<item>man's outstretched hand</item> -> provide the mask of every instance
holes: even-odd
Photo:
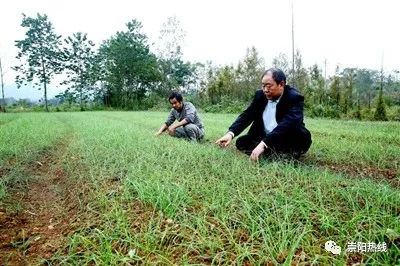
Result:
[[[260,156],[265,150],[265,144],[262,142],[260,142],[252,152],[251,156],[250,154],[250,159],[254,161],[258,161]]]
[[[175,134],[176,128],[171,126],[169,127],[168,127],[167,131],[168,129],[168,133],[170,136],[174,136]]]
[[[157,132],[154,134],[156,137],[161,135],[168,127],[166,124],[163,124],[158,131],[159,132]]]
[[[175,135],[176,127],[171,126],[167,127],[168,126],[164,125],[160,128],[160,130],[154,134],[156,137],[161,135],[162,134],[163,134],[166,130],[169,135],[173,136]]]
[[[230,134],[228,133],[226,134],[215,142],[215,144],[219,145],[222,148],[224,148],[228,146],[231,142],[233,138],[234,137]]]

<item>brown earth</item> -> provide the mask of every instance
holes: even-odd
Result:
[[[389,183],[393,187],[400,188],[400,178],[397,178],[398,173],[396,169],[392,169],[386,168],[386,169],[368,166],[355,165],[337,164],[323,163],[320,165],[332,171],[340,173],[344,173],[350,177],[361,178],[369,178],[375,181],[380,182],[385,182]]]
[[[66,237],[77,227],[79,220],[79,208],[78,199],[82,194],[83,186],[76,180],[72,180],[62,168],[62,157],[66,151],[68,139],[63,139],[54,150],[48,150],[43,152],[40,158],[23,166],[25,174],[31,177],[24,189],[16,187],[9,189],[7,199],[0,206],[0,265],[29,265],[42,263],[51,256],[65,244]]]
[[[328,165],[329,169],[330,169],[336,172],[343,172],[351,176],[360,177],[365,177],[374,179],[376,181],[386,181],[394,187],[400,188],[400,180],[397,176],[397,169],[385,169],[373,167],[366,166],[344,165]]]
[[[326,161],[316,159],[309,155],[305,155],[301,162],[307,165],[314,165],[319,167],[324,168],[337,173],[343,173],[350,177],[355,178],[368,178],[373,180],[377,182],[385,182],[389,183],[392,187],[396,188],[400,188],[400,176],[398,171],[395,167],[391,168],[380,168],[375,166],[371,166],[353,163],[337,163]]]

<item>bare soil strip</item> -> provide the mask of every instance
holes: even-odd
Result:
[[[303,163],[306,165],[315,165],[329,170],[336,173],[344,173],[350,177],[357,178],[368,178],[373,180],[377,182],[388,182],[392,187],[396,188],[400,188],[400,180],[398,170],[395,168],[382,168],[370,166],[366,166],[354,164],[349,164],[343,163],[337,164],[332,162],[326,161],[321,161],[306,155]]]
[[[56,145],[53,150],[44,151],[41,157],[36,161],[31,162],[25,166],[24,172],[28,175],[33,177],[28,183],[26,189],[10,189],[9,196],[0,208],[0,265],[25,265],[40,264],[40,260],[49,258],[60,248],[65,244],[66,236],[77,227],[76,221],[78,216],[79,207],[77,191],[81,191],[81,187],[76,180],[69,178],[62,167],[62,158],[66,151],[70,138],[65,138]]]

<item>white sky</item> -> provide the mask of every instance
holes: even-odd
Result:
[[[126,30],[125,23],[135,18],[143,24],[143,31],[153,43],[157,40],[162,24],[170,17],[175,15],[186,33],[185,45],[183,51],[185,60],[203,62],[210,60],[219,65],[228,64],[235,64],[244,57],[246,48],[254,45],[265,60],[267,68],[271,64],[272,58],[281,53],[286,53],[291,58],[291,0],[248,0],[244,1],[210,0],[195,1],[185,0],[147,0],[79,1],[13,0],[2,3],[0,21],[0,54],[5,72],[5,86],[13,86],[15,74],[8,68],[16,64],[14,41],[24,38],[25,31],[20,25],[23,13],[29,16],[36,16],[36,13],[47,14],[57,33],[66,36],[78,31],[88,33],[88,37],[98,44],[120,30]],[[316,63],[323,69],[323,60],[327,59],[328,75],[332,74],[337,64],[341,67],[380,68],[382,53],[384,54],[384,70],[389,71],[396,69],[400,71],[400,37],[399,33],[400,19],[400,0],[293,0],[295,16],[295,48],[300,50],[306,67]],[[22,89],[18,91],[12,90],[6,91],[6,97],[41,97],[42,91],[34,94]],[[48,93],[50,97],[58,93],[54,89]]]

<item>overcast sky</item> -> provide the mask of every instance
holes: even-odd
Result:
[[[20,25],[23,13],[29,16],[36,16],[36,13],[47,14],[57,33],[66,36],[78,31],[88,33],[88,37],[98,44],[120,30],[125,30],[125,24],[132,19],[138,19],[143,25],[143,31],[152,43],[157,40],[161,27],[168,17],[176,16],[186,34],[185,44],[183,48],[184,58],[191,61],[204,62],[209,59],[218,65],[235,64],[244,57],[247,47],[255,46],[269,67],[273,58],[281,52],[291,56],[291,0],[248,0],[244,1],[208,0],[196,1],[170,0],[166,1],[146,0],[142,1],[132,0],[95,1],[73,0],[66,1],[24,0],[12,0],[2,4],[0,20],[0,53],[5,73],[6,97],[24,98],[24,96],[38,98],[42,97],[42,92],[33,93],[23,89],[17,92],[13,89],[15,73],[8,68],[17,63],[15,57],[17,52],[13,41],[24,38],[25,31]],[[300,50],[306,67],[316,63],[322,68],[326,58],[328,75],[332,74],[336,66],[380,69],[383,54],[384,70],[389,71],[396,69],[400,71],[400,0],[294,0],[295,38],[295,48]],[[53,88],[49,93],[51,98],[58,92]]]

